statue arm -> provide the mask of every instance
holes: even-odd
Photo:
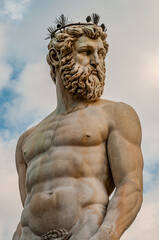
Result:
[[[142,173],[143,163],[141,150],[140,146],[141,142],[141,132],[140,123],[138,118],[134,110],[126,104],[118,103],[115,112],[115,121],[114,125],[110,131],[107,143],[107,149],[109,162],[114,182],[116,188],[113,196],[110,201],[108,205],[107,212],[103,222],[96,234],[90,240],[118,240],[125,231],[131,224],[134,220],[141,206],[142,200]]]
[[[23,157],[22,153],[22,149],[23,139],[24,139],[23,134],[19,139],[17,144],[16,153],[16,165],[18,174],[19,186],[20,195],[23,207],[24,207],[26,196],[26,188],[25,184],[26,174],[26,164]]]
[[[26,188],[25,184],[26,174],[26,164],[23,157],[22,150],[23,143],[25,139],[29,132],[30,131],[27,131],[19,138],[16,149],[16,164],[19,180],[18,178],[19,183],[19,187],[20,195],[23,207],[24,207],[26,196]],[[19,240],[22,232],[22,228],[21,223],[20,221],[15,232],[13,236],[12,240]]]

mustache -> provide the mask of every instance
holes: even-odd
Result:
[[[98,80],[103,79],[103,76],[105,79],[105,74],[106,70],[105,69],[105,65],[104,67],[100,67],[98,64],[96,67],[92,66],[88,66],[87,68],[84,68],[84,73],[86,76],[93,75],[97,76],[97,77],[100,79]]]
[[[105,68],[98,66],[100,65],[95,66],[89,65],[85,67],[84,68],[84,69],[88,69],[89,71],[89,73],[94,73],[92,72],[96,73],[101,72],[105,72]]]

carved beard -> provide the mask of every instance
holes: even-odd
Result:
[[[62,63],[66,63],[61,66],[61,79],[63,84],[70,94],[80,97],[84,99],[92,101],[98,99],[102,94],[104,89],[105,79],[105,66],[103,62],[103,68],[99,67],[99,65],[95,68],[89,65],[89,66],[82,67],[82,66],[76,64],[74,59],[73,56],[67,62],[66,58]]]

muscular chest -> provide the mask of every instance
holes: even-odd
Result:
[[[88,147],[93,146],[97,146],[106,139],[108,133],[108,129],[107,125],[103,116],[99,116],[99,113],[93,114],[93,112],[85,111],[79,111],[81,112],[76,112],[63,116],[54,116],[47,119],[41,123],[27,139],[26,143],[24,145],[23,149],[23,153],[26,163],[40,154],[46,152],[55,147],[68,146],[84,146]]]

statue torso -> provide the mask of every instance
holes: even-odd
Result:
[[[108,194],[112,191],[114,186],[112,180],[108,162],[107,160],[106,143],[109,129],[108,116],[104,114],[102,106],[91,105],[86,108],[64,115],[60,115],[52,114],[40,123],[28,136],[25,140],[22,150],[24,159],[27,165],[26,182],[27,196],[22,217],[22,225],[29,226],[38,236],[51,229],[58,228],[64,228],[68,230],[72,228],[80,218],[83,222],[96,210],[96,218],[91,217],[91,221],[96,222],[92,225],[96,229],[99,222],[102,222],[105,212],[105,207],[108,203]],[[43,224],[45,221],[46,225]]]

